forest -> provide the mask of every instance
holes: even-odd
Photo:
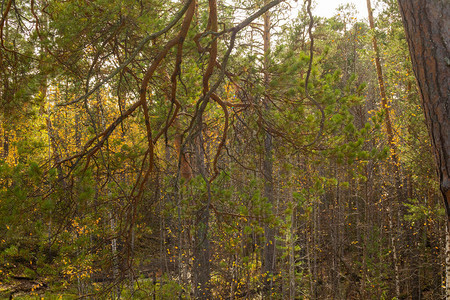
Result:
[[[450,299],[450,1],[444,0],[367,0],[367,10],[358,12],[353,4],[340,5],[331,18],[313,15],[314,0],[1,0],[0,17],[0,299],[446,299]]]

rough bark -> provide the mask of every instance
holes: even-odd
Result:
[[[413,68],[421,95],[424,112],[437,164],[437,170],[440,182],[440,188],[444,198],[444,202],[448,218],[450,219],[450,105],[449,101],[450,95],[449,89],[450,73],[450,2],[446,0],[398,0],[402,16],[411,57]]]
[[[436,167],[447,216],[446,277],[446,298],[450,300],[450,248],[449,244],[450,238],[449,234],[450,222],[450,103],[450,83],[450,0],[398,0],[410,53],[413,68],[421,96],[426,121],[436,162]]]

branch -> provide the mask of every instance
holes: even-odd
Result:
[[[286,0],[274,0],[261,8],[255,13],[247,18],[242,22],[236,26],[230,29],[229,28],[229,32],[236,32],[236,33],[241,30],[245,27],[247,26],[254,20],[265,13],[266,12],[273,7],[285,1]]]
[[[226,71],[226,67],[230,56],[235,44],[235,40],[238,32],[250,24],[254,20],[262,15],[266,12],[271,8],[286,0],[274,0],[261,8],[255,13],[247,18],[242,22],[235,26],[229,29],[228,32],[231,32],[230,43],[226,52],[222,60],[221,66],[221,70],[218,78],[216,82],[209,90],[197,103],[199,107],[194,116],[191,122],[189,128],[185,132],[189,131],[189,133],[181,148],[183,150],[185,147],[187,142],[195,135],[196,131],[196,125],[199,121],[201,116],[207,105],[208,101],[213,93],[217,90],[224,78]]]
[[[147,133],[148,146],[149,166],[147,170],[141,183],[141,185],[137,195],[134,199],[139,200],[143,193],[145,184],[148,180],[149,176],[153,169],[154,149],[154,142],[152,138],[152,133],[151,129],[146,96],[147,86],[149,81],[160,62],[166,55],[171,48],[177,44],[179,45],[183,43],[188,32],[190,24],[194,14],[195,10],[195,1],[191,1],[185,17],[183,21],[181,29],[179,33],[176,38],[171,41],[169,41],[165,48],[160,54],[157,59],[148,70],[143,79],[140,92],[140,98],[139,102],[142,106],[144,114]]]
[[[152,64],[148,69],[142,81],[140,91],[140,99],[129,108],[101,133],[92,138],[86,143],[81,152],[73,156],[60,161],[59,164],[77,158],[77,162],[72,166],[72,170],[84,156],[87,156],[87,161],[85,165],[85,169],[88,166],[90,159],[100,148],[120,123],[135,111],[141,104],[144,112],[148,143],[150,154],[150,159],[152,162],[153,154],[153,141],[151,135],[151,130],[147,105],[146,100],[146,92],[149,81],[159,64],[165,57],[170,49],[178,43],[186,35],[186,31],[189,26],[184,24],[187,19],[192,19],[193,9],[191,15],[186,15],[182,30],[178,36],[168,42]],[[88,149],[98,138],[102,139],[88,151]]]
[[[323,109],[321,105],[314,99],[313,99],[309,93],[308,86],[309,79],[311,72],[312,68],[312,64],[314,52],[313,53],[314,47],[314,40],[312,32],[312,28],[314,24],[314,20],[311,11],[311,0],[305,0],[307,3],[307,12],[309,16],[310,20],[308,29],[308,33],[310,38],[310,57],[308,69],[306,76],[305,83],[305,92],[307,99],[311,101],[321,112],[321,119],[319,131],[316,136],[312,142],[308,144],[303,146],[303,148],[311,146],[316,143],[321,136],[323,131],[324,126],[325,114]]]
[[[57,106],[65,106],[74,104],[87,98],[91,95],[104,84],[110,80],[125,68],[129,64],[130,64],[148,42],[155,39],[163,34],[167,32],[174,26],[175,26],[188,9],[193,0],[187,0],[187,1],[181,10],[176,14],[174,18],[165,28],[158,32],[149,35],[142,40],[137,47],[133,53],[118,67],[109,75],[104,79],[97,84],[89,91],[85,94],[72,101],[67,102],[65,103],[57,104]]]
[[[0,23],[0,35],[1,45],[4,49],[3,31],[3,28],[6,21],[7,16],[11,7],[13,1],[12,0],[8,0],[10,1],[8,2],[4,12],[3,13]]]

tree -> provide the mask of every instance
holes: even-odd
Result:
[[[447,216],[446,271],[447,275],[446,288],[446,298],[450,298],[450,186],[450,28],[450,2],[446,0],[427,1],[423,0],[398,0],[410,52],[413,68],[419,88],[428,129],[434,151],[437,166],[436,167]]]
[[[273,284],[273,276],[275,269],[275,229],[270,227],[270,225],[265,225],[265,241],[263,265],[263,276],[265,280],[266,295],[271,300],[271,296]],[[263,165],[264,187],[264,195],[273,208],[275,201],[273,175],[273,136],[266,130],[264,140],[264,158]],[[269,88],[270,82],[270,77],[268,72],[271,36],[270,27],[271,29],[271,24],[270,11],[264,15],[263,43],[264,49],[264,58],[263,62],[264,74],[264,85]],[[270,112],[270,100],[266,95],[264,98],[264,108],[266,112]],[[269,2],[265,0],[264,5]]]
[[[431,139],[435,154],[441,190],[443,196],[449,224],[450,226],[450,108],[449,104],[450,52],[449,48],[450,40],[450,2],[443,0],[428,1],[420,0],[409,1],[405,0],[399,0],[399,3],[410,51],[414,71],[422,98],[422,102]]]
[[[400,163],[398,157],[398,151],[395,142],[390,114],[390,110],[388,106],[388,102],[380,59],[379,50],[377,45],[377,41],[375,33],[373,33],[372,41],[373,49],[375,53],[375,62],[381,99],[381,105],[385,115],[385,127],[387,135],[389,148],[390,148],[392,161],[392,170],[394,174],[398,202],[402,202],[401,184],[400,173]],[[391,242],[395,275],[396,298],[400,296],[400,284],[397,249],[395,242],[394,233],[395,231],[392,225],[393,211],[392,203],[390,203],[389,214],[391,234]],[[375,29],[373,14],[370,0],[367,0],[367,6],[370,28],[373,32]]]

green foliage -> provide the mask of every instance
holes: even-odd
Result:
[[[404,33],[395,1],[386,1],[376,20],[378,29],[372,32],[357,16],[352,6],[341,6],[332,18],[314,18],[314,57],[306,95],[305,82],[310,60],[308,30],[309,18],[303,7],[298,17],[273,31],[272,47],[268,53],[261,53],[259,19],[238,33],[223,77],[213,97],[202,104],[205,70],[210,62],[212,41],[218,41],[218,56],[208,86],[212,87],[222,75],[223,57],[229,46],[229,29],[250,13],[262,6],[264,1],[226,1],[219,4],[219,35],[202,33],[210,25],[208,1],[200,1],[183,44],[179,73],[175,71],[179,44],[164,52],[166,45],[180,32],[181,20],[162,35],[144,45],[127,65],[87,98],[68,106],[60,105],[78,98],[104,79],[135,52],[143,38],[164,28],[184,3],[169,1],[96,0],[92,1],[34,1],[34,13],[25,1],[14,1],[14,8],[8,13],[2,37],[5,49],[0,54],[0,282],[14,285],[15,276],[46,282],[48,289],[40,294],[47,299],[94,297],[108,299],[120,294],[123,299],[188,299],[193,288],[198,245],[207,244],[213,297],[261,298],[267,229],[275,229],[277,274],[270,275],[274,282],[273,298],[286,299],[293,288],[296,298],[351,298],[352,291],[361,291],[360,298],[387,299],[394,297],[394,250],[402,276],[402,288],[418,285],[424,290],[433,291],[432,299],[441,297],[440,281],[444,215],[440,203],[429,139],[416,89]],[[378,38],[403,186],[394,181],[391,154],[385,131],[385,110],[380,108],[371,41],[372,34]],[[154,62],[158,62],[146,91],[150,131],[141,108],[127,114],[140,100],[142,79]],[[265,162],[272,165],[273,202],[268,196]],[[285,7],[271,10],[277,25]],[[405,204],[394,201],[399,193],[410,198]],[[270,134],[272,140],[270,154],[266,143]],[[153,144],[153,157],[148,148],[149,138]],[[207,233],[200,242],[198,232]],[[205,212],[208,222],[199,217]]]

